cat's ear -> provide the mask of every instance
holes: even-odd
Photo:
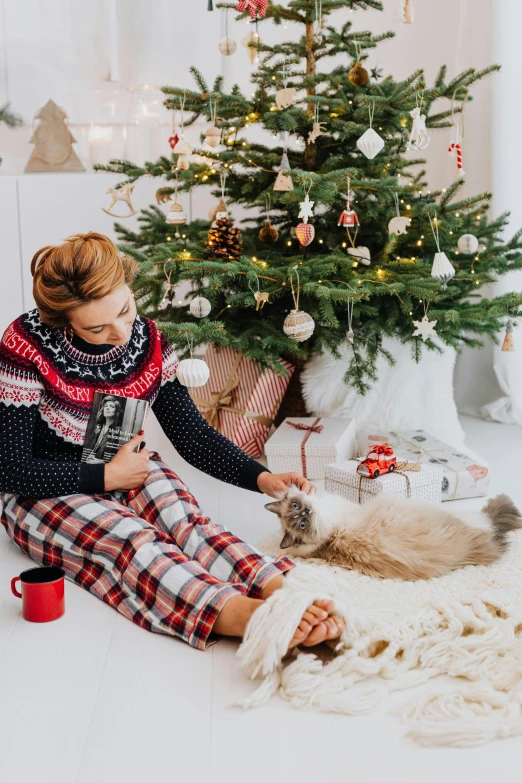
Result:
[[[282,501],[277,501],[275,502],[271,502],[267,504],[265,504],[265,509],[266,509],[278,515],[281,511],[283,506]]]
[[[298,543],[294,538],[290,532],[286,532],[284,536],[279,545],[280,549],[284,549],[294,545],[294,544]]]

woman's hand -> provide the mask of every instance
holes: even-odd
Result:
[[[137,453],[134,451],[142,442],[143,431],[121,447],[113,458],[105,467],[105,491],[122,490],[132,490],[142,486],[150,470],[149,461],[149,453],[147,449],[143,449]]]
[[[276,497],[277,493],[285,492],[291,485],[294,485],[307,494],[316,490],[315,486],[310,483],[305,477],[296,472],[292,472],[281,474],[273,474],[267,471],[260,474],[257,479],[258,488],[264,493],[272,497]]]

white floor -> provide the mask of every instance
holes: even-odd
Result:
[[[519,765],[522,737],[468,750],[424,749],[404,740],[402,724],[391,711],[410,696],[396,693],[378,713],[358,718],[295,711],[279,698],[259,710],[244,712],[230,705],[253,688],[235,665],[236,642],[221,641],[203,654],[178,641],[144,632],[74,584],[66,583],[67,614],[54,624],[34,625],[21,619],[19,601],[10,594],[10,578],[32,564],[0,530],[0,781],[7,783],[89,783],[173,780],[263,783],[270,781],[357,781],[361,783],[462,783],[463,779],[481,783],[507,778]],[[244,538],[257,542],[274,530],[275,518],[263,510],[264,497],[224,485],[194,470],[169,450],[168,459],[193,490],[206,512]],[[464,418],[469,447],[487,457],[492,470],[491,495],[505,490],[522,507],[522,431],[518,428]],[[458,501],[473,508],[481,501]]]

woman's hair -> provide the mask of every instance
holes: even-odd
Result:
[[[95,431],[102,427],[105,422],[104,406],[107,401],[113,401],[116,409],[115,414],[115,420],[113,424],[114,428],[120,427],[123,419],[123,408],[120,400],[116,396],[108,395],[103,398],[97,415]]]
[[[109,238],[99,233],[91,232],[69,237],[63,244],[44,247],[35,254],[31,263],[31,271],[33,278],[33,295],[42,320],[50,326],[63,327],[68,326],[70,313],[76,308],[93,300],[101,299],[125,283],[131,284],[139,267],[138,263],[118,251],[116,247]]]

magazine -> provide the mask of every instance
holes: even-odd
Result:
[[[106,463],[110,461],[121,447],[143,429],[145,417],[149,406],[147,401],[101,392],[95,392],[93,398],[93,405],[87,426],[81,461],[89,463]]]

